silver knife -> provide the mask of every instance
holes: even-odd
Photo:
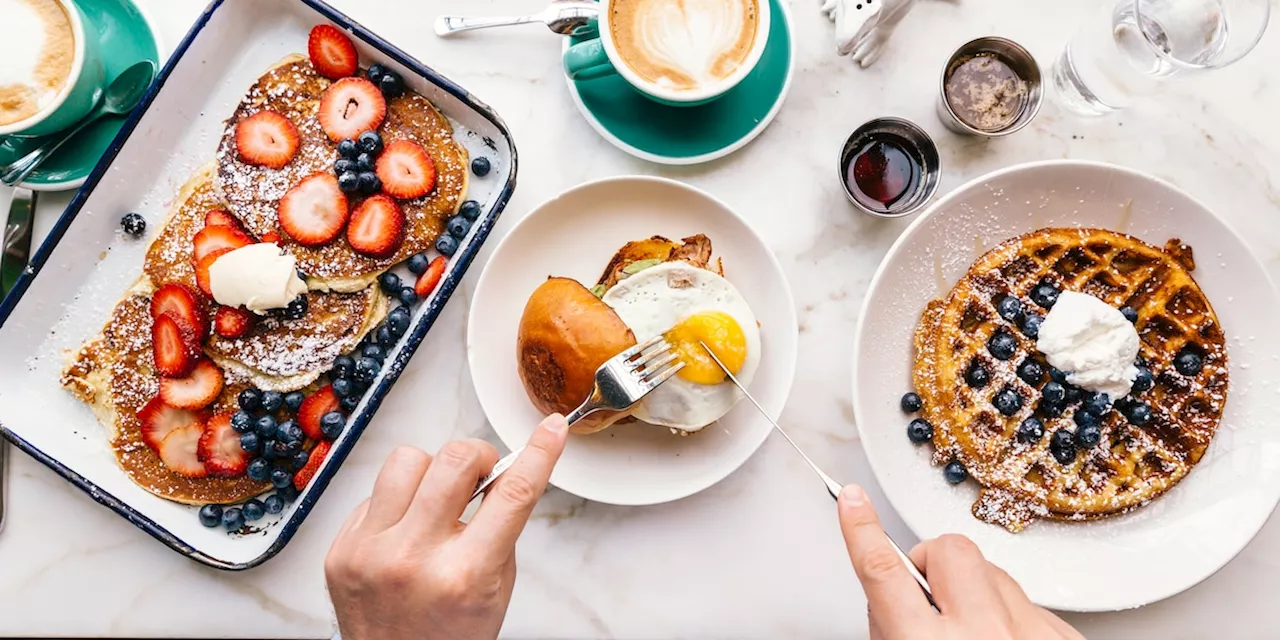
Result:
[[[699,342],[703,348],[738,389],[786,440],[822,480],[831,496],[837,500],[843,487],[825,473],[813,462],[743,386],[705,343]],[[923,575],[897,543],[889,537],[889,541],[909,572],[922,589],[926,598],[936,611],[938,608],[931,595],[931,589]]]
[[[33,214],[37,198],[35,192],[24,188],[16,188],[14,192],[4,230],[3,241],[0,245],[0,300],[10,291],[27,266],[31,247]]]

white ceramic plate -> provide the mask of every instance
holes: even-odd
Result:
[[[583,184],[545,203],[516,225],[497,247],[480,278],[471,307],[467,339],[469,360],[479,399],[495,431],[509,448],[523,446],[542,416],[530,403],[516,370],[516,332],[528,295],[549,276],[565,276],[593,285],[616,250],[629,241],[660,235],[676,239],[703,232],[712,240],[715,255],[722,257],[727,278],[739,288],[758,318],[762,339],[761,365],[750,390],[775,419],[780,414],[793,380],[798,338],[797,322],[788,284],[771,250],[743,219],[710,195],[680,183],[659,178],[624,177]],[[572,436],[550,482],[559,488],[590,500],[621,505],[655,504],[683,498],[716,484],[743,464],[769,435],[772,426],[744,400],[717,423],[690,437],[673,436],[667,429],[640,424],[618,425],[597,434]]]
[[[1280,499],[1280,467],[1275,457],[1280,435],[1274,424],[1276,406],[1280,406],[1280,335],[1273,330],[1280,303],[1264,269],[1237,235],[1206,207],[1169,184],[1137,172],[1104,164],[1054,161],[1019,166],[993,173],[956,190],[915,221],[892,247],[873,280],[862,311],[854,355],[854,402],[856,419],[871,466],[887,497],[911,529],[923,539],[954,531],[973,538],[990,560],[1010,572],[1037,604],[1061,610],[1098,611],[1131,608],[1172,596],[1200,582],[1231,560],[1261,528]],[[928,299],[944,295],[981,252],[1010,237],[1049,226],[1092,226],[1127,232],[1158,246],[1174,236],[1191,243],[1198,262],[1194,275],[1210,299],[1226,331],[1230,360],[1230,389],[1224,418],[1205,457],[1179,485],[1151,504],[1128,515],[1092,523],[1037,522],[1018,535],[976,520],[969,511],[978,489],[972,481],[952,488],[929,462],[931,447],[914,447],[905,436],[906,418],[898,407],[899,398],[911,387],[912,331]]]

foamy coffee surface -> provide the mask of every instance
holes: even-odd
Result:
[[[758,27],[758,0],[615,0],[611,5],[610,24],[611,35],[622,61],[641,78],[671,90],[697,90],[713,86],[733,74],[744,62],[752,50]]]
[[[54,100],[70,76],[75,54],[74,34],[69,16],[55,0],[0,0],[0,27],[4,28],[0,36],[0,125],[8,125],[34,116]]]

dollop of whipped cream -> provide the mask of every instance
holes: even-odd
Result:
[[[1139,351],[1139,338],[1134,325],[1127,320],[1119,310],[1090,295],[1071,291],[1063,291],[1040,327],[1036,348],[1045,355],[1050,365],[1066,373],[1068,382],[1084,389],[1107,394],[1114,400],[1129,394],[1138,371],[1134,363]]]
[[[283,308],[309,288],[297,274],[295,257],[282,251],[278,245],[273,243],[255,243],[227,252],[215,260],[209,270],[210,286],[214,299],[220,304],[232,307],[242,306],[261,315],[269,310]]]

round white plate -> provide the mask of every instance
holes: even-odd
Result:
[[[1280,300],[1265,271],[1240,238],[1208,208],[1168,183],[1128,169],[1097,163],[1053,161],[1012,167],[980,178],[951,193],[913,223],[895,243],[871,283],[856,336],[854,360],[854,414],[873,471],[895,509],[921,539],[955,531],[973,539],[991,561],[1008,571],[1038,605],[1064,610],[1099,611],[1132,608],[1172,596],[1204,580],[1232,559],[1261,528],[1280,500],[1280,466],[1275,459],[1280,433],[1275,427],[1275,408],[1280,405],[1280,336],[1272,326],[1280,315]],[[969,513],[978,489],[972,481],[952,488],[929,460],[933,448],[912,446],[904,433],[907,420],[897,403],[911,385],[912,333],[926,301],[943,295],[981,253],[1007,238],[1050,226],[1091,226],[1126,232],[1158,246],[1177,236],[1194,248],[1198,268],[1193,273],[1214,306],[1226,333],[1230,359],[1230,388],[1224,418],[1205,457],[1178,486],[1150,504],[1127,515],[1091,523],[1036,522],[1017,535],[979,521]]]
[[[479,400],[495,431],[510,449],[524,445],[542,416],[530,403],[516,370],[516,331],[528,296],[549,276],[570,277],[592,286],[615,252],[627,242],[657,235],[677,239],[701,233],[710,237],[715,255],[722,258],[728,279],[736,285],[758,317],[762,341],[761,365],[749,390],[775,419],[782,412],[794,375],[798,336],[797,321],[789,288],[777,259],[757,233],[725,204],[702,191],[674,181],[648,177],[622,177],[588,183],[570,190],[538,207],[512,229],[495,250],[479,279],[470,310],[467,344],[469,361]],[[594,501],[622,505],[645,505],[677,500],[712,486],[742,465],[768,437],[772,426],[745,400],[718,422],[689,437],[673,436],[667,429],[641,424],[618,425],[593,435],[573,435],[550,481],[560,489]]]

